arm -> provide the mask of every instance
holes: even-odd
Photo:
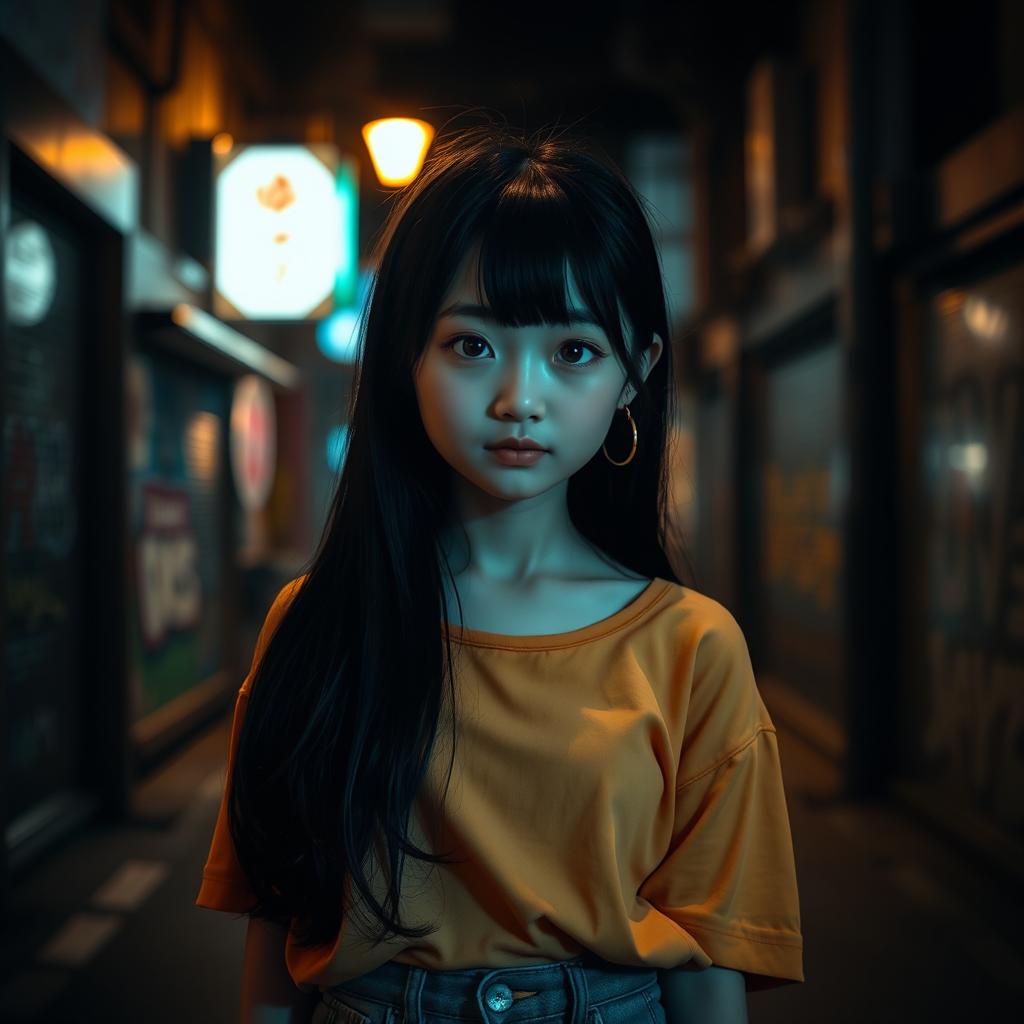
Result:
[[[241,1024],[307,1024],[320,996],[319,991],[308,993],[301,991],[294,983],[285,965],[285,946],[288,929],[267,920],[250,918],[246,938],[243,965],[241,995]]]
[[[669,1024],[683,1024],[690,1021],[699,1021],[703,1024],[748,1024],[747,1008],[744,978],[742,972],[724,967],[712,966],[699,970],[677,969],[657,972],[662,994],[661,999]]]

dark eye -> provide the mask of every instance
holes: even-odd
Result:
[[[467,341],[471,346],[478,345],[490,347],[489,344],[479,337],[471,335],[459,335],[447,342],[443,347],[453,349],[458,342],[463,341]],[[455,353],[462,358],[470,360],[475,360],[475,356],[479,354],[479,352],[467,355],[460,352]]]
[[[592,353],[593,358],[584,362],[576,360],[569,360],[567,365],[578,366],[587,366],[597,362],[604,357],[604,353],[600,351],[597,347],[588,343],[580,341],[569,341],[562,346],[562,350],[567,349],[584,351],[588,351]]]
[[[592,365],[605,357],[605,353],[596,346],[586,342],[574,340],[566,342],[561,346],[561,350],[567,349],[578,353],[575,357],[562,360],[565,365],[575,368]],[[479,361],[478,356],[482,354],[480,346],[490,347],[489,343],[474,335],[458,335],[444,344],[442,348],[454,350],[456,355],[467,361]],[[466,349],[459,351],[454,348],[458,343],[466,341]],[[592,355],[591,359],[583,361],[581,357],[584,351],[589,351]]]

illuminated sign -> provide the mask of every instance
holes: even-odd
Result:
[[[340,363],[354,363],[356,359],[361,324],[366,312],[371,280],[371,271],[367,269],[360,272],[358,276],[358,292],[356,304],[347,305],[339,304],[338,308],[329,316],[319,321],[316,330],[316,337],[318,348],[325,357]]]
[[[57,264],[54,250],[46,230],[35,221],[23,220],[11,226],[7,234],[4,268],[5,295],[9,320],[18,326],[30,326],[38,323],[45,317],[53,302],[57,284]]]
[[[327,315],[337,296],[345,304],[354,298],[357,265],[357,179],[351,159],[340,159],[334,146],[320,145],[261,145],[234,147],[217,157],[214,282],[214,313],[225,319],[302,319]]]
[[[274,475],[276,459],[276,423],[273,396],[269,386],[261,377],[251,374],[239,379],[235,385],[230,418],[230,447],[232,472],[236,490],[242,507],[247,510],[257,510],[263,507],[269,495]]]

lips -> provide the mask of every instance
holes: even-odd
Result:
[[[490,449],[494,458],[500,463],[506,466],[531,466],[538,462],[546,453],[544,449],[533,448],[517,449],[507,446],[499,446]]]
[[[548,450],[531,438],[506,438],[500,442],[490,445],[484,446],[491,450],[503,449],[518,450],[529,450],[544,451]]]

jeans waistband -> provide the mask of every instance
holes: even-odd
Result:
[[[570,960],[515,967],[485,967],[466,970],[434,971],[395,961],[386,962],[373,971],[324,990],[325,996],[335,995],[342,1000],[347,994],[393,1008],[408,1021],[419,1021],[424,1014],[446,1015],[454,1019],[515,1022],[537,1019],[564,1020],[573,1024],[583,1024],[589,1007],[644,989],[657,980],[657,969],[614,964],[586,952]]]

